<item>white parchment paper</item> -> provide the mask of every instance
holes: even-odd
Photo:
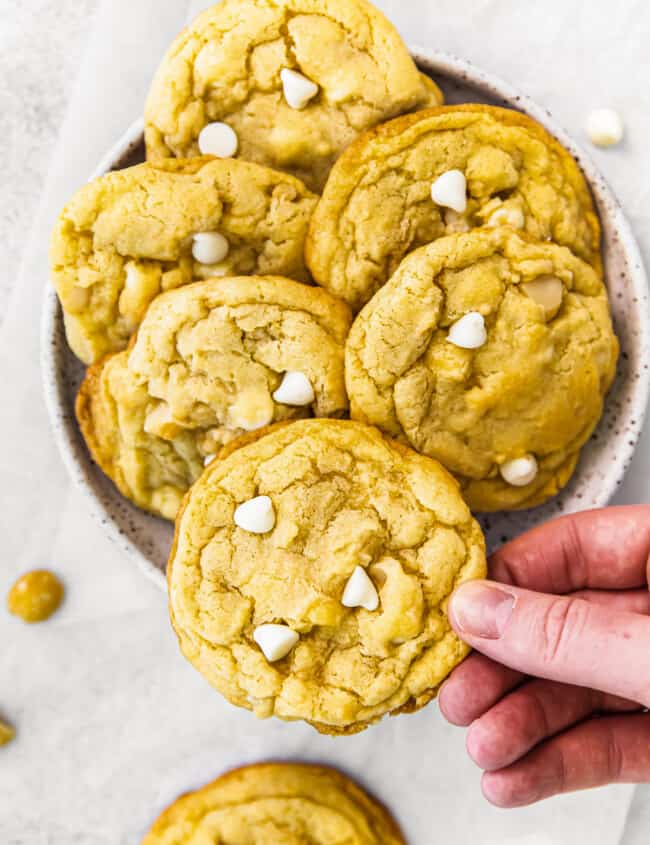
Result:
[[[141,110],[150,77],[165,48],[189,12],[208,3],[187,4],[181,0],[103,0],[98,13],[31,236],[26,236],[25,260],[0,337],[0,367],[4,395],[0,405],[0,516],[3,540],[0,592],[4,593],[15,576],[29,567],[51,566],[65,577],[68,592],[65,606],[47,626],[27,627],[0,612],[0,710],[18,727],[18,739],[0,753],[0,844],[12,845],[134,845],[160,809],[181,792],[210,780],[229,766],[265,758],[297,758],[334,763],[360,779],[393,809],[413,845],[576,845],[613,845],[620,842],[632,787],[615,787],[556,799],[522,811],[500,811],[489,806],[480,796],[478,771],[465,755],[463,732],[444,723],[434,703],[419,714],[389,720],[357,737],[331,740],[302,725],[259,721],[225,703],[181,657],[167,619],[165,597],[119,554],[87,514],[83,499],[70,487],[48,431],[38,372],[38,327],[42,289],[47,276],[47,242],[54,217],[69,195],[86,179],[100,157]],[[561,2],[538,4],[502,1],[378,2],[410,40],[458,53],[506,78],[549,107],[578,136],[585,111],[592,106],[614,104],[624,113],[629,138],[619,150],[595,154],[623,200],[646,250],[650,243],[650,166],[646,151],[650,128],[647,90],[650,75],[640,34],[650,31],[650,10],[641,2]],[[650,440],[646,434],[634,466],[619,497],[621,501],[649,500]]]

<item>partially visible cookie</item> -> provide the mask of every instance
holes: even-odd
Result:
[[[236,156],[289,172],[304,181],[312,190],[320,191],[337,156],[360,132],[398,114],[441,103],[442,95],[433,82],[419,73],[397,31],[376,8],[364,0],[224,0],[200,14],[175,40],[155,75],[145,107],[145,135],[148,159],[155,160],[171,156],[185,157],[204,152]]]
[[[537,123],[519,112],[483,105],[453,105],[402,116],[363,135],[347,149],[334,166],[311,221],[307,245],[307,263],[317,282],[359,310],[388,279],[407,253],[446,234],[460,232],[485,225],[509,225],[541,240],[551,239],[565,246],[599,270],[600,266],[600,230],[590,193],[576,162],[566,150]]]
[[[185,657],[232,703],[254,711],[257,716],[305,720],[325,734],[355,734],[388,713],[414,712],[429,702],[448,673],[467,655],[469,649],[453,632],[445,612],[448,596],[461,581],[486,575],[484,540],[454,481],[439,464],[383,437],[375,428],[347,420],[301,420],[266,431],[215,461],[192,487],[179,514],[167,572],[171,618]]]
[[[401,832],[389,812],[348,777],[329,767],[295,763],[262,763],[232,770],[201,789],[183,795],[162,813],[144,839],[141,845],[183,845],[191,843],[227,843],[233,845],[344,845],[406,845]]]
[[[53,281],[63,307],[68,342],[75,353],[85,363],[95,362],[105,354],[123,349],[139,324],[149,303],[158,293],[201,279],[220,275],[279,274],[307,282],[308,277],[303,258],[305,234],[316,199],[296,178],[247,162],[202,157],[187,161],[166,161],[155,165],[149,163],[110,173],[82,187],[62,211],[52,236],[50,258]]]
[[[320,289],[275,277],[243,277],[208,280],[162,294],[152,303],[131,346],[89,369],[77,399],[77,415],[83,435],[96,461],[124,495],[140,507],[173,520],[185,492],[225,443],[242,433],[274,422],[308,416],[341,416],[348,410],[343,371],[344,344],[351,320],[347,307]]]
[[[537,242],[504,226],[444,237],[411,253],[355,319],[346,347],[346,379],[353,417],[376,425],[422,453],[440,460],[461,482],[465,498],[473,510],[482,511],[533,507],[558,492],[569,481],[582,448],[602,415],[604,397],[615,375],[618,346],[612,327],[605,287],[593,268],[564,248],[547,242]]]

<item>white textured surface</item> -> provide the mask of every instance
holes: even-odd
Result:
[[[7,402],[1,403],[0,434],[7,447],[0,455],[0,516],[4,542],[0,593],[18,572],[35,565],[52,566],[64,575],[69,592],[65,606],[47,627],[26,627],[0,613],[0,709],[18,726],[18,740],[2,751],[0,762],[0,842],[6,845],[131,845],[155,813],[178,792],[205,781],[227,766],[264,755],[301,756],[340,763],[387,797],[416,845],[429,845],[431,823],[446,845],[521,843],[534,833],[547,845],[589,841],[593,845],[619,843],[629,792],[623,786],[564,798],[523,811],[503,812],[487,807],[478,796],[478,773],[464,755],[462,732],[443,724],[434,705],[419,714],[390,721],[357,737],[331,741],[303,726],[259,722],[225,704],[179,656],[161,595],[120,557],[84,512],[84,504],[70,488],[49,437],[35,363],[38,356],[38,310],[46,266],[46,234],[61,203],[85,178],[103,152],[138,112],[152,71],[163,48],[186,16],[185,0],[103,0],[89,39],[86,35],[93,0],[0,2],[0,116],[9,145],[9,166],[2,169],[1,241],[9,246],[0,293],[16,275],[16,256],[26,246],[26,261],[0,336],[0,365]],[[650,31],[650,7],[636,0],[619,3],[560,0],[535,5],[516,1],[395,0],[379,3],[410,40],[458,53],[506,78],[546,106],[579,138],[587,110],[602,105],[616,106],[626,122],[627,136],[620,148],[592,152],[624,203],[646,254],[650,248],[650,160],[647,156],[650,114],[644,99],[650,76],[641,33]],[[650,438],[646,436],[618,500],[650,500]],[[74,89],[72,108],[64,124],[38,216],[37,197],[66,100]],[[641,789],[626,832],[625,845],[640,843],[648,806]],[[76,85],[72,83],[83,45],[88,47]]]

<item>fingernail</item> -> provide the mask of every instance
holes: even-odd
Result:
[[[501,637],[511,614],[516,598],[511,594],[494,586],[481,582],[470,582],[460,586],[453,594],[450,600],[450,619],[459,633],[487,639],[497,639]]]

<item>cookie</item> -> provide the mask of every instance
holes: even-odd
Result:
[[[183,795],[162,813],[144,839],[141,845],[173,845],[192,842],[223,843],[230,845],[298,845],[303,842],[312,845],[332,845],[339,842],[348,845],[406,845],[397,824],[386,809],[349,778],[330,767],[293,763],[262,763],[232,770],[201,789]]]
[[[537,123],[519,112],[482,105],[457,105],[428,110],[398,118],[363,135],[337,160],[311,221],[307,244],[307,263],[317,282],[359,310],[387,280],[407,253],[444,235],[487,225],[509,225],[541,240],[550,239],[569,248],[599,270],[599,225],[585,180],[571,155]]]
[[[355,734],[388,713],[410,712],[427,705],[450,670],[466,656],[469,648],[452,631],[445,613],[448,596],[459,582],[486,575],[484,539],[450,475],[436,462],[384,438],[375,428],[344,420],[301,420],[275,429],[215,460],[191,489],[178,516],[168,572],[171,619],[184,655],[231,703],[251,710],[258,716],[305,720],[325,734]]]
[[[351,320],[347,307],[322,290],[280,277],[244,277],[206,280],[158,296],[150,306],[131,347],[89,368],[75,404],[80,427],[94,459],[127,498],[143,509],[172,520],[187,489],[226,442],[244,432],[279,421],[308,416],[341,416],[348,410],[343,371],[344,344]]]
[[[548,499],[569,481],[582,448],[601,417],[604,397],[615,375],[618,346],[612,327],[605,287],[594,269],[563,247],[534,240],[505,226],[444,237],[411,253],[355,319],[346,347],[346,380],[353,417],[374,424],[411,445],[416,450],[439,460],[460,479],[464,496],[473,510],[482,511],[531,507]]]
[[[160,292],[201,279],[220,275],[279,274],[307,282],[303,253],[307,226],[316,198],[296,179],[254,164],[206,157],[187,161],[167,161],[155,165],[149,163],[110,173],[84,186],[64,209],[53,232],[50,254],[53,281],[62,304],[68,341],[75,354],[85,363],[93,363],[106,354],[123,349],[141,321],[149,303]]]
[[[207,152],[228,156],[232,155],[292,173],[316,192],[321,191],[330,168],[341,152],[360,132],[398,114],[440,103],[443,97],[434,82],[420,74],[395,28],[367,0],[225,0],[200,14],[175,40],[155,76],[145,105],[145,136],[148,159],[159,160],[171,156],[185,157]]]

